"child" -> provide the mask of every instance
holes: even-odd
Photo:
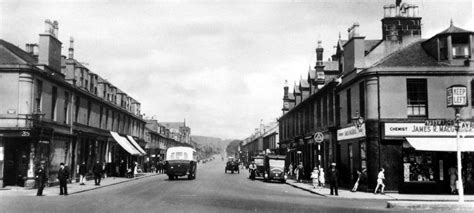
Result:
[[[312,173],[311,174],[312,182],[313,184],[313,188],[315,188],[319,187],[319,172],[318,167],[314,167],[314,169]]]
[[[323,169],[322,166],[319,170],[319,182],[321,187],[324,187],[325,185],[325,174]]]
[[[377,178],[377,185],[375,189],[374,194],[376,194],[378,189],[379,189],[380,186],[381,188],[381,194],[384,194],[385,183],[384,185],[383,180],[385,179],[384,172],[384,168],[381,168]]]

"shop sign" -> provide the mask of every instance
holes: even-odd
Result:
[[[358,128],[355,126],[353,126],[337,130],[337,139],[338,141],[351,139],[364,137],[366,136],[365,125],[366,124],[362,124],[360,128]]]
[[[456,132],[454,126],[450,125],[425,125],[428,123],[385,123],[384,131],[386,137],[394,136],[398,137],[417,136],[451,136],[456,137]],[[471,122],[462,121],[460,124],[460,131],[462,135],[470,136],[474,136],[474,131],[473,126]],[[450,122],[445,123],[449,124]]]

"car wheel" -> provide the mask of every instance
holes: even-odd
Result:
[[[173,180],[174,177],[171,175],[169,175],[169,180]]]

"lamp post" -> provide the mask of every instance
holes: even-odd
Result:
[[[457,160],[458,185],[459,202],[464,202],[464,194],[462,178],[462,169],[461,152],[461,148],[459,142],[460,118],[460,112],[463,107],[467,106],[467,87],[463,85],[453,85],[447,89],[447,107],[453,107],[455,111],[455,120],[454,125],[456,133],[457,158]]]

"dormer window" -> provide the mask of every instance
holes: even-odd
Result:
[[[462,34],[458,35],[454,34],[453,36],[452,34],[452,51],[453,57],[454,59],[465,58],[470,58],[469,45],[469,36],[465,34]]]

